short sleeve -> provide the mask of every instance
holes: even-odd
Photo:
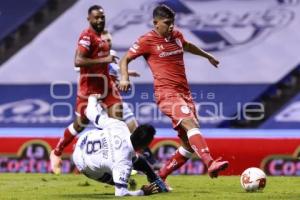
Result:
[[[184,37],[182,33],[178,30],[177,31],[176,36],[179,38],[183,46],[187,43],[187,42]]]
[[[134,59],[140,56],[142,56],[148,54],[149,48],[147,48],[148,44],[147,46],[147,42],[145,38],[146,37],[140,37],[130,48],[128,52],[128,54],[129,58]]]
[[[78,41],[78,45],[77,49],[81,52],[85,54],[89,52],[91,47],[91,36],[87,35],[89,34],[83,33],[82,33]]]

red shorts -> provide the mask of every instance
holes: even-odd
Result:
[[[194,119],[197,123],[198,123],[196,111],[194,103],[190,94],[185,94],[185,95],[174,92],[170,93],[166,93],[162,96],[157,97],[157,103],[161,112],[162,112],[166,115],[171,118],[173,127],[175,130],[177,127],[183,119],[190,118]]]
[[[104,108],[108,108],[113,105],[118,103],[122,103],[122,99],[118,91],[114,86],[111,91],[109,91],[105,97],[99,100],[101,104]],[[77,95],[76,102],[76,108],[75,112],[77,116],[85,116],[85,110],[87,106],[88,100],[88,98]]]

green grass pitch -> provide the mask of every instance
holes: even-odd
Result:
[[[225,200],[234,199],[238,200],[247,199],[255,200],[260,199],[275,199],[300,200],[300,177],[267,177],[267,187],[261,192],[257,192],[247,193],[242,190],[238,176],[224,176],[217,179],[211,179],[207,176],[169,176],[168,183],[175,189],[169,193],[162,193],[144,197],[125,197],[122,199],[140,199],[163,200],[167,199],[174,200],[191,200],[195,199],[212,200],[216,199]],[[40,174],[0,174],[0,199],[22,200],[27,199],[40,199],[44,200],[49,199],[53,200],[66,199],[97,199],[101,200],[110,199],[121,199],[114,196],[114,187],[99,183],[89,179],[81,175],[70,174],[66,175]],[[146,177],[141,175],[132,176],[137,182],[139,187],[146,182]]]

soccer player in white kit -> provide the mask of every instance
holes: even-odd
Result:
[[[109,118],[106,112],[102,108],[98,102],[96,96],[93,95],[88,98],[88,105],[86,109],[86,115],[94,124],[99,129],[95,129],[88,131],[81,135],[76,144],[73,154],[73,160],[79,171],[88,177],[97,181],[113,185],[115,185],[115,196],[135,196],[148,195],[160,192],[166,192],[168,191],[165,185],[159,177],[154,172],[146,161],[141,157],[136,155],[135,151],[139,150],[149,145],[153,139],[156,130],[150,125],[140,125],[131,135],[126,124],[120,120]],[[131,191],[127,189],[128,180],[133,167],[137,170],[143,171],[151,184],[142,186],[141,190]]]

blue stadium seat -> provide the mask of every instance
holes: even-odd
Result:
[[[24,1],[14,0],[4,0],[0,1],[0,42],[7,36],[17,30],[18,26],[19,27],[29,19],[45,5],[49,1],[47,0],[28,0]]]

